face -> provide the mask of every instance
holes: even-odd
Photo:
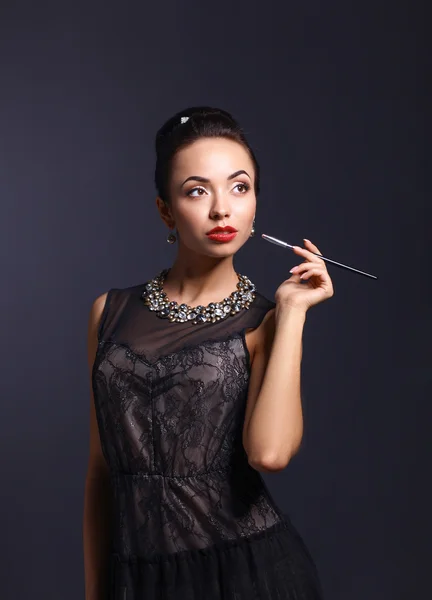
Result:
[[[177,152],[173,160],[170,185],[170,204],[169,213],[163,212],[162,202],[158,198],[158,204],[164,220],[171,229],[175,223],[179,236],[179,241],[193,251],[211,256],[226,256],[234,253],[249,239],[256,209],[256,198],[254,188],[255,171],[253,163],[247,151],[240,143],[224,138],[203,138]],[[233,227],[238,231],[231,241],[220,241],[209,238],[207,233],[216,226],[224,227],[228,225]]]

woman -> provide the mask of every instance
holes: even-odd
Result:
[[[174,265],[144,283],[126,288],[113,288],[95,300],[89,318],[88,353],[92,387],[90,449],[84,508],[84,541],[86,600],[254,600],[315,600],[322,597],[317,571],[302,538],[272,498],[260,474],[284,469],[300,446],[303,428],[300,392],[300,369],[303,328],[307,309],[333,295],[333,287],[324,262],[315,255],[320,250],[309,241],[294,250],[303,261],[277,289],[274,302],[260,294],[248,277],[236,273],[232,258],[254,232],[256,201],[259,190],[259,165],[237,122],[224,110],[194,106],[173,116],[159,131],[156,138],[157,163],[156,167],[157,207],[164,223],[172,230],[167,241],[179,243]],[[231,233],[210,234],[216,228],[230,228]]]

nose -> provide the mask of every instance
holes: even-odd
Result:
[[[213,204],[211,208],[210,215],[212,219],[218,218],[224,218],[230,216],[230,211],[226,197],[225,200],[223,194],[217,194],[213,197],[215,198]]]

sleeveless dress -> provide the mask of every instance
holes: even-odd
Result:
[[[272,498],[260,473],[249,465],[242,443],[242,432],[250,372],[250,358],[245,339],[245,330],[257,327],[274,303],[257,292],[250,307],[220,321],[195,324],[191,322],[177,323],[159,317],[147,307],[141,297],[146,284],[109,290],[98,330],[98,346],[92,370],[92,382],[101,446],[110,470],[113,499],[113,524],[109,566],[109,600],[320,600],[322,595],[317,569],[303,539]]]

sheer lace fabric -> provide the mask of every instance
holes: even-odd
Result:
[[[149,311],[141,299],[143,285],[122,289],[110,289],[99,328],[99,343],[92,375],[96,411],[103,452],[110,468],[115,510],[114,515],[111,563],[111,599],[185,599],[320,598],[314,564],[303,542],[286,515],[282,514],[272,498],[261,475],[249,465],[242,443],[242,430],[250,372],[250,358],[245,339],[245,331],[258,326],[265,314],[276,305],[258,293],[250,308],[217,323],[172,323]]]

